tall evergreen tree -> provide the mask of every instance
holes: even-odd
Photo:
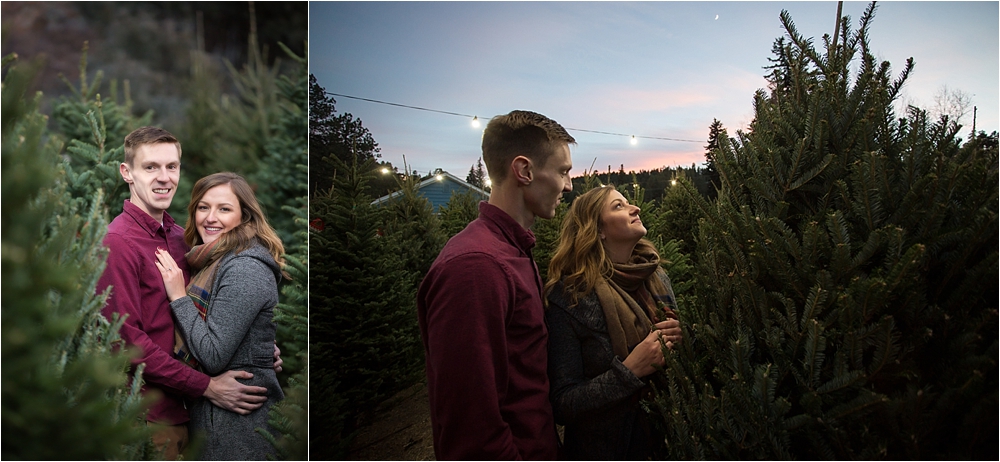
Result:
[[[486,189],[486,182],[487,176],[482,162],[482,158],[479,158],[474,166],[470,167],[470,170],[466,178],[466,182],[482,189]]]
[[[712,186],[709,190],[709,197],[713,199],[717,196],[717,190],[720,186],[719,175],[716,166],[716,156],[715,151],[719,149],[721,144],[720,140],[728,137],[726,130],[720,121],[715,118],[709,128],[709,132],[708,143],[705,147],[706,151],[706,164],[705,173],[708,177]]]
[[[887,62],[877,63],[867,43],[875,8],[873,3],[862,16],[856,33],[844,17],[836,46],[825,35],[821,51],[798,33],[786,11],[780,17],[788,36],[775,42],[769,92],[757,92],[751,129],[716,150],[722,189],[715,205],[699,200],[706,217],[699,230],[698,304],[685,316],[686,340],[668,359],[667,374],[658,377],[657,395],[650,407],[664,435],[664,458],[778,459],[990,459],[998,456],[992,438],[997,432],[997,151],[975,141],[963,144],[955,136],[960,127],[944,120],[933,124],[918,109],[897,120],[891,106],[912,67],[912,59],[895,79]]]
[[[440,221],[433,212],[433,208],[429,201],[418,193],[417,186],[420,180],[412,175],[399,180],[400,195],[382,206],[389,212],[385,222],[384,233],[389,241],[389,246],[396,248],[395,252],[402,258],[403,267],[409,271],[413,288],[418,286],[447,240],[447,236],[442,232]],[[416,295],[414,291],[412,303],[413,316],[416,320]],[[419,331],[414,323],[412,336],[419,337]]]
[[[441,224],[441,228],[445,235],[449,239],[462,230],[479,216],[479,210],[478,205],[480,201],[479,196],[470,191],[453,191],[448,203],[439,208],[438,215]]]
[[[72,92],[72,96],[58,98],[52,108],[52,118],[55,123],[57,131],[69,140],[88,140],[93,138],[93,127],[89,120],[85,120],[85,115],[92,111],[96,101],[105,116],[101,122],[105,131],[104,136],[114,144],[123,141],[126,135],[135,129],[150,124],[153,116],[153,111],[149,110],[141,116],[133,116],[133,107],[128,82],[124,83],[123,93],[119,99],[118,84],[115,80],[110,82],[108,93],[112,97],[101,102],[99,94],[103,80],[103,71],[99,70],[94,73],[93,79],[87,78],[89,42],[84,42],[79,65],[79,83],[77,87],[61,74],[62,80]]]
[[[671,180],[671,185],[665,191],[660,203],[661,215],[660,226],[657,231],[667,240],[676,239],[680,247],[680,251],[688,255],[693,255],[695,251],[695,240],[698,233],[699,220],[702,216],[702,211],[698,207],[694,196],[699,194],[692,181],[687,175],[680,174]]]
[[[101,244],[108,225],[100,187],[91,191],[89,202],[73,200],[65,170],[67,163],[59,157],[59,143],[52,142],[46,132],[46,117],[36,111],[41,95],[29,100],[25,93],[34,73],[33,66],[15,66],[7,71],[3,82],[2,109],[3,229],[3,348],[3,449],[3,459],[138,459],[147,457],[151,448],[144,426],[140,401],[141,367],[130,389],[126,383],[129,358],[117,351],[121,342],[118,332],[122,319],[106,319],[100,314],[108,293],[95,294],[97,280],[104,268],[107,250]],[[77,178],[72,186],[77,187],[88,179]],[[14,60],[8,56],[3,59],[5,68]]]
[[[271,407],[269,424],[276,431],[276,435],[260,430],[276,448],[279,458],[283,460],[308,460],[308,322],[308,249],[305,204],[298,207],[286,206],[282,208],[284,212],[294,217],[298,230],[292,245],[286,247],[286,270],[291,278],[282,285],[280,302],[275,309],[274,321],[277,327],[277,343],[282,348],[283,370],[279,377],[283,383],[285,398]],[[305,202],[305,198],[300,198],[300,202]]]
[[[310,240],[310,413],[311,457],[321,459],[342,459],[355,432],[377,404],[409,384],[421,369],[419,336],[413,336],[415,316],[412,308],[415,290],[412,276],[392,239],[385,237],[385,225],[389,210],[371,205],[372,198],[363,192],[375,166],[373,158],[347,166],[336,159],[331,159],[338,168],[332,189],[315,193],[310,202],[311,235]]]
[[[280,114],[272,123],[269,137],[265,140],[259,168],[249,178],[257,187],[257,196],[268,215],[268,220],[276,230],[287,248],[299,245],[298,239],[306,237],[300,232],[302,225],[296,222],[296,215],[283,210],[285,206],[296,204],[304,208],[308,198],[308,181],[307,94],[307,62],[305,58],[294,55],[291,50],[279,43],[287,55],[300,65],[294,75],[281,75],[276,82],[277,100],[284,103],[277,107]]]
[[[349,113],[337,115],[335,107],[336,102],[318,82],[314,75],[309,75],[309,124],[310,194],[327,191],[332,185],[335,168],[332,163],[323,159],[333,156],[345,165],[352,165],[356,156],[359,165],[365,164],[368,159],[376,160],[381,157],[380,148],[368,129],[364,127],[361,121]],[[383,189],[381,183],[374,188],[376,195],[383,195]],[[367,183],[378,180],[374,178]]]

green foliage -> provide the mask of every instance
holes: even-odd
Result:
[[[478,158],[476,165],[472,166],[466,178],[466,182],[481,189],[487,190],[486,181],[487,175],[482,162],[482,158]]]
[[[273,122],[269,136],[264,142],[264,149],[258,170],[248,178],[258,186],[257,196],[266,211],[271,211],[268,218],[286,246],[294,246],[300,243],[298,239],[305,239],[307,235],[298,233],[306,224],[296,222],[296,213],[277,213],[287,204],[301,202],[301,212],[304,216],[308,194],[307,121],[307,59],[296,56],[287,48],[282,47],[286,53],[299,64],[298,72],[292,77],[281,75],[276,83],[278,106],[279,115]]]
[[[955,135],[960,127],[945,120],[931,124],[922,111],[913,108],[905,119],[895,119],[891,105],[913,65],[910,60],[898,78],[891,78],[887,61],[877,65],[868,48],[868,30],[874,15],[874,4],[865,12],[855,33],[844,18],[836,47],[825,36],[823,54],[799,35],[786,11],[780,16],[789,37],[775,41],[770,93],[758,92],[750,131],[722,141],[715,154],[722,185],[716,204],[694,197],[705,218],[699,226],[697,303],[685,315],[685,342],[669,358],[650,408],[663,436],[663,457],[742,459],[991,459],[998,453],[992,438],[997,432],[997,150],[977,140],[962,145]]]
[[[236,89],[235,94],[214,94],[215,82],[222,79],[214,68],[207,64],[207,57],[201,56],[202,64],[197,66],[188,115],[189,121],[181,133],[191,146],[184,151],[190,153],[191,162],[190,174],[197,178],[219,171],[232,171],[248,176],[256,172],[256,168],[272,135],[272,128],[279,125],[278,121],[288,111],[297,111],[293,104],[281,98],[278,87],[280,60],[276,59],[273,65],[268,65],[267,50],[262,50],[257,46],[256,37],[252,33],[249,38],[248,62],[239,69],[226,60],[227,79]]]
[[[274,321],[277,327],[277,343],[282,350],[283,372],[279,378],[295,374],[303,370],[308,352],[308,268],[308,250],[305,207],[303,203],[299,207],[283,206],[283,211],[294,218],[298,227],[296,244],[285,248],[285,269],[291,279],[282,283],[280,302],[276,307]],[[304,203],[305,199],[300,197],[300,202]]]
[[[717,195],[717,189],[721,186],[719,175],[715,166],[716,160],[716,155],[715,151],[720,148],[722,140],[728,138],[727,132],[720,121],[715,118],[709,128],[709,134],[708,143],[705,147],[706,151],[706,163],[705,174],[709,179],[711,184],[707,196],[711,199],[715,199]]]
[[[333,164],[337,169],[333,188],[314,194],[310,202],[310,356],[312,366],[310,372],[310,457],[317,459],[343,459],[355,431],[380,402],[415,382],[422,371],[420,340],[416,330],[414,273],[403,265],[413,255],[400,255],[399,243],[385,231],[391,210],[371,205],[372,198],[363,192],[373,171],[374,159],[346,166],[334,157]]]
[[[286,398],[272,406],[269,416],[269,423],[276,435],[268,433],[262,429],[257,430],[276,448],[279,460],[304,460],[308,458],[308,367],[308,327],[309,323],[308,308],[308,251],[305,209],[301,207],[284,206],[283,211],[294,217],[299,229],[295,245],[286,247],[286,271],[292,279],[282,284],[280,301],[275,310],[276,338],[277,345],[282,349],[283,371],[279,375]],[[305,202],[303,197],[299,202]]]
[[[563,219],[565,218],[569,207],[568,203],[564,202],[557,206],[555,216],[551,219],[536,219],[532,227],[532,231],[535,236],[536,240],[535,246],[532,250],[532,256],[538,268],[540,276],[544,284],[547,279],[547,271],[552,258],[558,246]]]
[[[463,229],[478,217],[479,213],[478,205],[480,201],[479,197],[471,191],[454,191],[447,204],[443,205],[439,209],[438,217],[440,221],[442,230],[448,238],[452,237]]]
[[[79,87],[74,86],[65,76],[60,76],[72,93],[72,97],[59,97],[53,106],[53,119],[60,133],[68,140],[90,140],[96,137],[97,127],[92,115],[95,110],[99,108],[103,114],[99,121],[100,126],[103,131],[102,140],[95,145],[102,151],[105,149],[104,140],[110,140],[111,146],[121,146],[126,135],[135,129],[150,124],[153,116],[152,109],[138,117],[133,116],[133,103],[131,99],[129,81],[125,79],[123,100],[119,100],[116,81],[111,81],[109,89],[110,100],[102,101],[99,93],[104,73],[98,69],[92,81],[88,83],[87,72],[88,42],[84,42],[79,67]],[[117,157],[111,156],[119,163],[124,159],[120,151]],[[109,193],[109,200],[115,198]],[[117,173],[117,163],[114,169]]]
[[[288,385],[285,389],[285,399],[273,405],[270,411],[268,423],[280,436],[276,437],[265,431],[257,429],[277,450],[277,460],[308,460],[308,386],[307,382],[308,370],[308,361],[307,354],[300,354],[302,362],[300,369],[288,381]]]
[[[67,79],[62,78],[73,92],[74,98],[58,98],[53,107],[53,120],[67,142],[65,154],[69,161],[65,166],[69,191],[73,201],[81,206],[91,200],[92,192],[98,189],[104,190],[102,203],[98,204],[102,212],[110,216],[121,209],[123,201],[129,197],[129,188],[121,179],[119,167],[124,160],[123,142],[126,135],[136,128],[150,124],[153,113],[149,111],[141,117],[134,117],[126,81],[125,104],[117,104],[116,84],[112,81],[111,89],[112,99],[108,102],[103,100],[99,91],[102,75],[101,71],[97,72],[93,82],[87,82],[87,46],[85,42],[80,64],[80,83],[77,89]]]
[[[248,37],[248,62],[239,68],[226,60],[226,73],[216,68],[205,52],[192,52],[192,80],[188,91],[190,99],[184,124],[177,133],[183,144],[183,177],[176,197],[190,198],[190,188],[198,178],[220,171],[231,171],[243,175],[256,189],[257,196],[268,215],[268,219],[286,245],[294,245],[296,227],[292,217],[281,212],[281,207],[307,195],[307,161],[308,141],[305,135],[307,106],[306,79],[307,59],[295,54],[282,43],[278,44],[294,65],[286,67],[278,57],[269,66],[268,49],[258,45],[256,34]],[[173,216],[186,216],[186,201],[175,201],[170,210]],[[236,89],[235,94],[226,93],[224,83],[230,84]]]
[[[95,294],[96,282],[104,268],[107,250],[100,244],[106,231],[107,215],[103,208],[103,190],[92,189],[89,202],[72,199],[70,190],[81,186],[78,181],[71,185],[65,171],[68,166],[58,155],[59,142],[47,141],[46,117],[36,111],[41,94],[30,101],[24,93],[35,71],[32,66],[12,66],[3,81],[2,167],[4,171],[2,219],[3,250],[3,373],[3,459],[141,459],[151,449],[142,416],[143,406],[140,399],[141,367],[131,387],[126,386],[129,358],[116,352],[121,343],[118,332],[122,319],[107,320],[100,314],[108,293]]]
[[[680,251],[691,256],[695,251],[695,238],[698,234],[698,220],[703,216],[701,210],[697,208],[696,198],[699,194],[690,178],[685,175],[679,175],[672,180],[672,184],[666,190],[662,198],[660,207],[661,211],[659,226],[656,231],[665,238],[678,240],[680,244]]]
[[[403,267],[409,271],[413,288],[418,286],[447,240],[447,236],[443,233],[439,219],[434,214],[430,202],[418,194],[417,186],[421,181],[414,176],[408,176],[399,182],[399,196],[382,205],[388,212],[385,225],[384,234],[390,242],[388,247],[402,258]],[[414,293],[412,308],[415,320],[416,306],[416,298]],[[414,323],[412,335],[419,337],[419,332]]]

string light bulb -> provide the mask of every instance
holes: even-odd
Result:
[[[637,144],[637,140],[635,136],[633,134],[630,141],[631,145],[635,145]]]
[[[481,125],[479,119],[478,121],[478,116],[474,116],[474,117],[471,122],[472,127],[477,128],[479,128]]]

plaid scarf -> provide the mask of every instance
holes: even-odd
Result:
[[[187,287],[187,293],[203,320],[207,318],[207,311],[211,295],[210,290],[213,285],[220,258],[212,259],[214,251],[222,239],[218,239],[210,244],[204,244],[193,247],[185,256],[193,274]],[[201,370],[197,359],[192,355],[178,329],[175,329],[175,339],[174,354],[175,358],[196,369]]]
[[[660,270],[658,253],[652,246],[644,242],[638,242],[628,263],[614,265],[614,273],[611,279],[600,278],[594,288],[605,316],[613,352],[622,359],[626,358],[631,350],[651,332],[654,323],[664,320],[678,318],[674,312],[675,304],[668,289],[657,274]]]

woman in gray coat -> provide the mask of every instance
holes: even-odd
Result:
[[[633,205],[612,186],[602,186],[577,197],[563,222],[559,244],[550,264],[545,289],[547,302],[546,319],[549,331],[549,373],[552,401],[556,422],[565,426],[563,453],[564,459],[625,460],[646,460],[652,448],[650,428],[639,402],[647,383],[643,380],[664,364],[663,347],[670,348],[682,338],[675,310],[674,294],[668,277],[659,265],[659,257],[651,243],[644,238],[646,230],[638,216],[639,208]]]
[[[190,404],[191,432],[205,437],[201,460],[263,460],[275,450],[255,429],[259,428],[270,431],[267,421],[271,405],[284,397],[273,368],[276,329],[271,317],[278,300],[277,283],[283,275],[283,245],[272,227],[268,224],[251,188],[240,175],[224,172],[207,176],[194,184],[184,239],[193,248],[186,256],[193,275],[186,289],[180,270],[167,252],[158,250],[157,261],[177,323],[178,338],[177,355],[189,358],[188,363],[212,376],[228,370],[241,370],[254,374],[245,384],[267,388],[266,402],[260,408],[240,414],[213,405],[208,400],[200,399]]]

